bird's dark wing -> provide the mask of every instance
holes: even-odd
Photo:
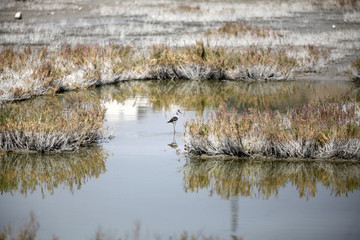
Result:
[[[175,116],[171,118],[167,123],[172,123],[177,121],[178,119],[179,118]]]

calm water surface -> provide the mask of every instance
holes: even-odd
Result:
[[[77,93],[86,95],[92,101],[99,101],[107,107],[106,123],[114,139],[105,141],[95,147],[85,148],[73,153],[39,155],[9,154],[0,156],[1,165],[0,227],[11,225],[19,228],[27,222],[32,211],[41,225],[37,236],[44,240],[56,236],[60,239],[94,239],[96,231],[100,228],[109,236],[136,239],[138,233],[141,239],[167,239],[171,236],[176,238],[186,231],[196,236],[219,237],[226,239],[236,236],[245,239],[360,239],[360,163],[334,163],[242,160],[207,160],[184,157],[183,124],[186,119],[204,116],[223,104],[242,110],[250,108],[270,108],[284,111],[289,106],[297,106],[315,99],[344,94],[359,95],[359,88],[351,83],[341,82],[240,83],[232,82],[151,82],[130,82]],[[177,133],[173,136],[172,125],[166,123],[178,108],[185,112],[176,127]]]

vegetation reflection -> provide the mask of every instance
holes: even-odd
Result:
[[[17,192],[25,196],[34,192],[40,188],[44,199],[46,191],[52,194],[59,187],[68,188],[71,193],[76,189],[80,189],[82,185],[92,178],[97,178],[106,171],[105,164],[107,153],[100,147],[92,147],[90,148],[82,148],[76,151],[63,153],[51,154],[27,154],[11,153],[0,155],[0,188],[1,194],[8,193],[13,194]]]
[[[139,96],[148,98],[154,110],[160,110],[164,108],[168,111],[172,105],[179,105],[187,109],[196,110],[197,114],[201,115],[207,110],[217,108],[225,103],[226,104],[239,110],[254,108],[261,110],[270,108],[273,109],[285,110],[286,106],[299,106],[310,101],[329,96],[340,96],[350,91],[354,92],[356,88],[353,83],[335,82],[308,81],[276,82],[248,82],[226,81],[132,81],[130,82],[122,82],[115,86],[106,86],[100,89],[102,97],[105,101],[115,101],[122,102],[131,97],[135,97]]]
[[[183,178],[185,192],[197,192],[201,189],[207,189],[212,197],[214,193],[226,199],[239,196],[269,199],[271,196],[278,197],[280,189],[286,187],[289,183],[296,188],[299,194],[299,197],[308,199],[315,196],[318,190],[318,184],[322,184],[333,196],[341,196],[360,189],[360,164],[353,162],[299,162],[273,161],[239,160],[208,159],[190,158],[180,170],[184,175]]]

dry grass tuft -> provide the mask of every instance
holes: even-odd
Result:
[[[296,60],[286,55],[284,50],[277,51],[271,48],[264,48],[252,46],[244,50],[234,51],[228,51],[223,47],[210,47],[205,45],[202,41],[198,41],[195,46],[190,46],[183,49],[173,49],[168,46],[162,45],[154,45],[150,57],[150,62],[154,65],[176,66],[180,65],[197,64],[223,69],[234,69],[238,67],[242,67],[244,68],[257,65],[273,65],[286,68],[291,68],[296,66]]]
[[[195,12],[200,11],[200,6],[196,5],[198,6],[193,6],[182,4],[181,4],[177,6],[176,10],[183,12]]]
[[[97,141],[103,136],[102,127],[104,120],[105,109],[99,103],[84,100],[72,94],[60,99],[51,97],[40,101],[21,103],[7,103],[0,105],[0,151],[11,151],[18,150],[47,152],[54,151],[73,150]]]
[[[107,154],[103,148],[93,146],[90,148],[83,148],[76,151],[52,154],[38,154],[8,153],[0,156],[0,192],[14,194],[19,193],[26,197],[37,190],[40,190],[44,199],[47,191],[50,194],[54,194],[55,190],[60,186],[67,189],[72,193],[77,189],[79,190],[90,178],[97,178],[106,171],[105,162]]]
[[[31,212],[30,217],[28,221],[18,232],[14,233],[13,232],[13,228],[9,225],[3,229],[0,233],[0,239],[4,239],[5,240],[9,239],[18,240],[36,240],[37,238],[37,233],[40,227],[40,225],[36,218],[36,217],[33,212]],[[13,235],[16,234],[15,236]]]
[[[330,194],[336,197],[347,195],[357,189],[360,189],[360,164],[351,162],[311,162],[297,161],[293,162],[276,160],[260,161],[239,160],[229,159],[212,159],[190,158],[180,170],[183,174],[184,188],[186,192],[197,192],[202,189],[207,189],[211,195],[216,194],[225,199],[229,199],[235,197],[245,197],[269,199],[271,197],[279,197],[280,189],[291,183],[298,192],[300,198],[314,198],[318,190],[318,185],[321,184],[327,188]]]
[[[256,37],[264,38],[272,36],[273,37],[284,37],[284,34],[279,31],[275,31],[270,28],[253,26],[249,24],[245,23],[231,22],[227,22],[222,26],[214,31],[209,29],[205,31],[206,36],[207,35],[220,34],[225,34],[234,36],[238,37],[247,34],[249,34]]]

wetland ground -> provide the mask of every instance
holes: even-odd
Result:
[[[49,120],[63,122],[66,132],[87,131],[85,122],[108,130],[103,139],[92,145],[75,145],[75,150],[61,153],[34,153],[0,151],[0,228],[4,229],[0,235],[4,239],[15,237],[31,216],[36,216],[38,224],[30,225],[38,239],[186,239],[358,239],[360,235],[360,169],[358,160],[346,161],[303,161],[220,159],[190,156],[186,153],[183,123],[187,120],[210,116],[217,109],[225,104],[241,113],[253,109],[286,112],[289,107],[301,107],[311,102],[345,95],[355,99],[360,96],[359,83],[353,80],[358,72],[355,62],[360,56],[360,2],[347,0],[267,1],[154,1],[32,0],[24,1],[2,0],[0,4],[0,48],[2,56],[0,68],[0,109],[9,110],[9,114],[0,114],[1,129],[11,127],[16,131],[28,121],[30,130],[39,129],[45,134],[52,130],[40,124]],[[244,73],[250,81],[212,77],[212,81],[201,79],[208,71],[193,65],[228,67],[221,61],[215,62],[204,53],[218,53],[220,48],[232,53],[249,53],[250,62],[262,62],[239,70],[239,76]],[[122,56],[107,55],[112,46],[131,48],[131,59],[141,56],[129,65]],[[284,59],[294,64],[286,68],[285,81],[272,81],[273,72]],[[178,108],[184,112],[177,125],[175,136],[167,121]],[[281,54],[284,58],[270,57],[262,54],[268,50]],[[196,76],[191,80],[178,80],[179,76]],[[160,66],[164,67],[154,75],[146,75]],[[255,72],[268,74],[259,81]],[[20,20],[13,18],[17,11],[23,12]],[[88,119],[93,110],[99,113],[96,118]],[[8,119],[18,119],[16,125]],[[187,49],[194,54],[184,55]],[[147,76],[157,76],[149,81]],[[7,226],[13,227],[11,234]]]

